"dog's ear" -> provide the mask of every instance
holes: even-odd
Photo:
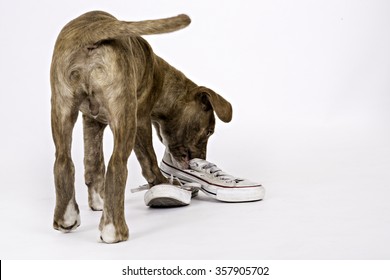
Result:
[[[232,105],[221,96],[210,89],[202,86],[200,86],[196,88],[196,95],[198,99],[201,103],[202,104],[202,108],[206,111],[212,109],[214,110],[219,119],[226,123],[231,121],[232,117]]]

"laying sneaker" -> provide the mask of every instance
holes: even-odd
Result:
[[[200,188],[200,185],[192,183],[193,184],[187,184],[180,186],[169,184],[162,184],[151,187],[147,184],[131,190],[131,192],[135,192],[144,190],[148,190],[145,194],[144,199],[146,205],[152,207],[160,208],[165,207],[172,207],[185,206],[190,204],[192,193],[193,188]]]
[[[228,202],[244,202],[255,201],[263,199],[265,194],[265,189],[261,184],[252,182],[248,180],[235,177],[224,172],[214,164],[202,159],[195,158],[189,161],[189,169],[181,169],[163,159],[160,165],[160,169],[167,177],[174,176],[182,182],[185,183],[197,183],[201,185],[200,189],[206,194],[218,200]]]

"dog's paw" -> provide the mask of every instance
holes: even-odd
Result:
[[[103,242],[108,243],[115,243],[127,240],[129,236],[128,231],[127,225],[125,224],[119,227],[115,227],[113,223],[109,223],[109,224],[104,225],[101,230],[101,233],[100,238]]]
[[[104,203],[103,199],[100,195],[99,193],[94,190],[92,190],[89,194],[89,200],[88,198],[89,206],[93,211],[102,211],[103,209]]]
[[[69,232],[76,229],[76,228],[80,226],[80,219],[79,210],[77,205],[72,199],[67,206],[65,212],[62,216],[62,218],[56,218],[56,214],[53,223],[54,230],[55,229],[64,232]]]

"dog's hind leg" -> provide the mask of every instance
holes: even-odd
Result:
[[[103,150],[103,138],[104,130],[107,125],[99,122],[92,118],[86,115],[83,115],[84,149],[85,182],[88,187],[88,198],[89,206],[93,211],[103,210],[103,204],[105,173],[105,168]]]
[[[134,90],[127,89],[120,92],[111,92],[106,98],[110,100],[109,104],[105,102],[109,117],[109,125],[114,137],[114,146],[112,155],[108,164],[104,189],[104,202],[103,213],[100,225],[101,235],[102,242],[113,243],[123,241],[128,239],[128,228],[125,220],[124,209],[125,187],[128,173],[127,166],[127,161],[134,146],[136,131],[136,118],[137,102]]]
[[[71,158],[71,151],[72,131],[78,115],[78,101],[74,99],[71,93],[64,90],[60,91],[54,90],[52,96],[51,121],[53,138],[56,150],[54,169],[54,174],[56,194],[56,203],[54,215],[53,227],[59,231],[68,232],[77,228],[80,224],[79,208],[76,202],[74,184],[75,176],[74,165]]]

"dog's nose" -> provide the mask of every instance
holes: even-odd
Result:
[[[190,152],[191,151],[187,150],[186,151],[182,153],[181,160],[186,163],[188,163],[191,158],[190,156]]]

